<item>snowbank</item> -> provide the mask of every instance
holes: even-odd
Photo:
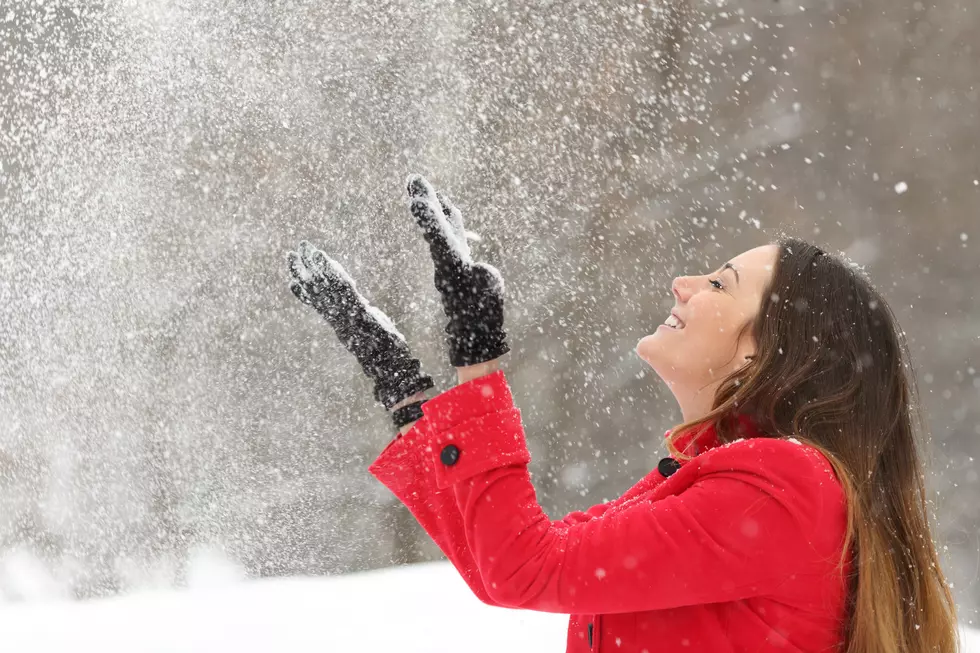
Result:
[[[332,578],[258,580],[192,590],[139,593],[100,601],[4,604],[0,609],[0,629],[5,653],[213,653],[232,650],[236,653],[362,651],[413,653],[528,651],[562,653],[566,616],[491,608],[475,599],[448,563],[434,563]],[[980,653],[980,631],[964,632],[964,652]]]

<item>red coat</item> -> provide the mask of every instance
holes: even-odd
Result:
[[[571,614],[566,650],[634,653],[831,651],[842,640],[846,583],[837,567],[843,544],[846,520],[845,496],[827,460],[812,448],[791,441],[755,436],[719,447],[709,431],[690,444],[701,452],[680,466],[668,458],[620,498],[553,522],[540,508],[526,467],[530,459],[520,418],[502,371],[451,389],[424,404],[424,416],[413,429],[389,445],[370,469],[410,510],[481,600],[492,605]]]

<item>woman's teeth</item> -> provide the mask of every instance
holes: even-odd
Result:
[[[683,328],[683,324],[673,315],[671,315],[665,320],[664,324],[667,326],[678,330]]]

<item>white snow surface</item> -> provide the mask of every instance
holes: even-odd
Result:
[[[488,607],[475,598],[449,563],[429,563],[328,578],[261,579],[195,589],[143,592],[105,599],[82,602],[10,603],[0,606],[0,626],[3,653],[212,653],[230,651],[238,653],[359,651],[363,652],[448,653],[513,650],[560,653],[565,650],[566,616]]]
[[[64,601],[9,603],[0,607],[0,630],[3,634],[3,651],[13,653],[211,653],[230,650],[239,653],[352,651],[416,653],[526,651],[557,653],[564,651],[567,616],[490,607],[477,600],[449,563],[436,562],[328,578],[297,578],[210,582],[191,590],[168,590],[136,593],[108,599],[78,602]],[[963,653],[980,653],[980,631],[963,629]],[[218,573],[217,579],[234,577]]]
[[[355,651],[414,653],[528,651],[539,653],[560,653],[565,650],[566,616],[489,607],[476,600],[450,564],[440,562],[327,578],[268,579],[211,584],[196,589],[143,592],[103,600],[8,603],[0,607],[0,630],[3,634],[3,651],[11,653],[212,653],[229,650],[238,653]],[[963,653],[980,653],[980,631],[963,629]]]

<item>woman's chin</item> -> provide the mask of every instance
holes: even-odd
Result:
[[[635,350],[638,356],[654,369],[654,371],[666,381],[663,372],[670,370],[673,367],[669,361],[673,358],[672,352],[667,343],[664,342],[659,333],[655,332],[642,338],[637,344]]]

